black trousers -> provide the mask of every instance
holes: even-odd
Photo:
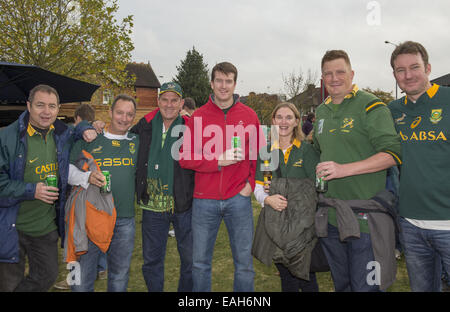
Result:
[[[58,234],[56,230],[45,235],[37,237],[33,237],[25,234],[18,231],[20,251],[18,263],[0,263],[0,292],[44,292],[50,289],[58,277],[58,249],[57,245],[58,239]],[[26,258],[28,258],[29,268],[29,274],[25,277],[25,268]]]
[[[281,282],[281,286],[282,292],[299,292],[300,289],[303,292],[318,292],[319,288],[317,282],[315,273],[309,273],[310,281],[303,280],[291,274],[289,270],[282,264],[276,262],[275,264],[280,274]]]

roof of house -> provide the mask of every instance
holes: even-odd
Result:
[[[135,75],[136,77],[135,87],[161,88],[161,85],[150,64],[140,63],[134,63],[136,62],[127,64],[125,69],[129,72]]]
[[[431,79],[431,83],[435,83],[439,85],[448,86],[450,86],[450,74],[447,74],[440,77],[436,78],[432,80]]]
[[[316,86],[312,84],[308,86],[306,90],[290,99],[287,101],[295,104],[297,103],[308,102],[316,103],[315,104],[317,105],[321,103],[321,89],[318,87],[314,87]]]

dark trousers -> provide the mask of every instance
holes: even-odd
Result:
[[[58,235],[56,230],[45,235],[37,237],[32,237],[18,231],[20,252],[19,257],[19,263],[0,263],[0,292],[44,292],[50,289],[58,277],[58,246],[57,248]],[[26,258],[28,258],[29,268],[29,273],[25,277],[25,268]]]
[[[177,243],[177,247],[180,258],[180,275],[178,287],[178,292],[191,292],[193,287],[192,274],[192,247],[193,243],[191,226],[192,210],[181,213],[159,212],[143,210],[142,221],[142,242],[144,263],[142,267],[143,276],[149,292],[162,292],[164,289],[164,265],[169,228],[171,222],[173,224]]]
[[[369,276],[370,270],[367,268],[369,263],[375,260],[372,247],[370,234],[365,233],[361,233],[359,239],[355,239],[344,242],[340,240],[338,228],[328,223],[328,237],[321,238],[321,243],[330,267],[333,281],[336,292],[352,291],[353,292],[380,292],[379,286],[370,282]]]
[[[319,288],[317,282],[315,273],[309,273],[309,281],[301,279],[291,274],[289,270],[282,264],[276,262],[275,264],[280,274],[281,282],[281,286],[282,292],[298,292],[300,289],[303,292],[318,292]]]

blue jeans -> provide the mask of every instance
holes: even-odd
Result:
[[[107,257],[105,253],[102,253],[99,257],[98,265],[97,268],[97,272],[103,272],[107,270]]]
[[[129,270],[134,246],[135,228],[135,220],[133,216],[130,218],[117,218],[112,239],[108,250],[106,254],[107,258],[108,275],[107,288],[107,292],[123,292],[127,291],[129,276]],[[94,285],[97,275],[97,265],[102,252],[94,243],[89,240],[88,252],[80,256],[79,262],[80,268],[80,285],[71,285],[72,292],[90,292],[94,291]]]
[[[143,276],[149,292],[162,292],[164,288],[164,262],[168,237],[168,233],[171,221],[173,224],[177,243],[177,247],[180,258],[180,276],[178,286],[178,292],[192,292],[192,248],[193,250],[191,223],[192,213],[192,209],[182,213],[156,212],[143,210],[142,221],[142,238],[144,263],[142,267]]]
[[[400,238],[404,251],[411,290],[421,292],[437,292],[441,291],[441,278],[442,266],[444,266],[446,272],[450,272],[450,231],[440,230],[432,230],[422,229],[415,226],[400,216],[399,221],[401,227]]]
[[[368,292],[379,291],[379,285],[370,285],[367,281],[368,275],[372,271],[366,267],[370,261],[374,261],[374,257],[372,247],[370,235],[366,233],[360,233],[360,238],[351,240],[344,242],[340,242],[338,229],[334,226],[328,223],[328,237],[321,238],[322,247],[330,266],[333,281],[336,292],[352,291],[355,292]]]
[[[233,197],[225,200],[200,199],[194,198],[192,217],[193,247],[193,284],[195,292],[203,291],[211,291],[211,272],[213,251],[217,235],[222,219],[224,220],[228,233],[234,264],[234,291],[249,292],[254,290],[254,278],[253,259],[251,252],[253,233],[253,213],[251,203],[251,198],[238,194]]]

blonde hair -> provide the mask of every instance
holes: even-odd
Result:
[[[297,121],[297,123],[293,130],[293,134],[291,139],[291,143],[296,139],[299,141],[303,141],[305,138],[303,131],[301,129],[300,125],[301,121],[301,117],[299,112],[293,103],[287,102],[283,102],[278,104],[272,112],[272,120],[275,119],[275,116],[278,110],[285,107],[290,109],[293,113]],[[274,130],[272,126],[271,128]]]

